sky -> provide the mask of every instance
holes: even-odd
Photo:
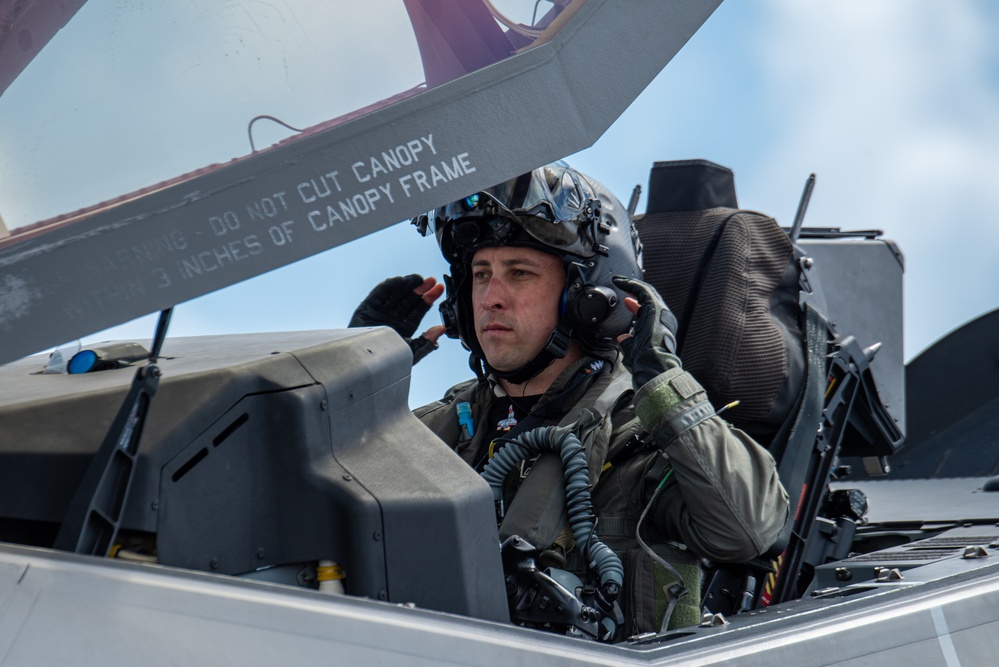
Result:
[[[909,359],[956,327],[999,306],[999,206],[999,41],[999,6],[987,0],[892,0],[866,1],[726,0],[662,73],[595,144],[566,161],[610,187],[625,202],[636,184],[646,186],[653,161],[705,158],[733,169],[740,206],[768,213],[790,226],[807,175],[818,177],[805,225],[851,229],[881,229],[905,255],[904,356]],[[366,292],[384,277],[411,272],[440,277],[447,269],[431,239],[420,239],[408,224],[402,224],[175,308],[171,335],[195,335],[343,327]],[[410,402],[414,407],[439,397],[447,387],[471,375],[458,341],[443,340],[442,348],[413,369]],[[386,77],[355,77],[340,89],[346,105],[379,98]],[[151,336],[155,319],[150,316],[83,340]],[[406,70],[387,84],[401,90],[414,75]],[[294,98],[290,98],[282,117],[294,117]],[[435,308],[424,321],[424,328],[439,321]],[[237,48],[242,35],[229,35],[229,47]],[[379,64],[389,72],[399,60]],[[0,210],[8,221],[11,214],[5,203]]]

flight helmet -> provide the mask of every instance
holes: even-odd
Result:
[[[439,308],[448,337],[459,338],[488,373],[515,383],[525,382],[558,358],[565,357],[573,336],[592,356],[613,357],[616,337],[628,331],[633,317],[623,302],[625,295],[612,282],[613,275],[642,278],[641,245],[626,208],[610,191],[561,162],[555,162],[456,201],[413,220],[423,234],[434,233],[443,256],[450,264],[450,275],[444,278],[448,294]],[[562,296],[558,323],[538,356],[520,369],[503,373],[490,368],[475,334],[471,296],[471,262],[477,249],[504,245],[530,247],[561,257],[566,273],[566,287]]]

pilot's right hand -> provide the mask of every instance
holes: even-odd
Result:
[[[415,364],[438,347],[437,341],[446,329],[441,325],[432,326],[418,338],[412,338],[419,324],[432,305],[444,292],[445,286],[432,277],[424,279],[416,273],[387,279],[378,284],[360,304],[349,321],[348,327],[389,326],[405,339],[413,352]]]

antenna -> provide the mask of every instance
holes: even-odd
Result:
[[[154,363],[159,358],[161,349],[166,337],[167,330],[169,325],[172,314],[172,307],[163,310],[160,314],[152,343],[152,349],[149,355],[150,363]]]
[[[814,173],[811,173],[807,180],[800,200],[791,231],[789,233],[789,237],[792,243],[796,242],[800,233],[805,215],[815,183],[816,177]]]
[[[160,312],[148,364],[137,369],[130,388],[117,415],[90,463],[72,499],[54,543],[55,548],[88,555],[106,556],[111,552],[117,541],[136,468],[139,445],[151,401],[157,390],[161,372],[155,364],[165,339],[172,311],[172,306]]]
[[[641,192],[641,188],[640,184],[635,186],[632,193],[631,198],[629,202],[628,209],[629,216],[633,217],[638,205]]]

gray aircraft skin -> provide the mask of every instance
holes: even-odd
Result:
[[[781,545],[760,562],[714,570],[701,626],[599,643],[578,627],[550,631],[512,623],[489,486],[408,412],[411,353],[399,336],[385,328],[173,338],[158,330],[150,351],[96,345],[99,352],[128,358],[94,373],[41,372],[52,359],[43,350],[148,313],[168,313],[172,306],[347,242],[584,148],[596,140],[709,17],[721,0],[578,0],[557,3],[532,26],[512,27],[494,20],[489,2],[406,0],[427,80],[420,87],[312,127],[272,146],[0,234],[0,442],[0,664],[338,664],[747,665],[990,664],[999,648],[999,509],[995,505],[999,380],[995,359],[999,311],[982,315],[903,366],[901,338],[902,255],[878,233],[792,227],[802,274],[801,311],[837,323],[816,359],[819,382],[803,381],[802,404],[788,442],[802,443],[796,465],[790,443],[777,464],[798,510]],[[0,97],[85,3],[14,3],[0,41]],[[212,270],[197,257],[218,257],[218,226],[232,223],[223,212],[255,208],[279,227],[278,237],[243,237]],[[575,111],[570,117],[541,114],[524,126],[506,103],[541,90]],[[393,151],[397,159],[434,156],[379,192],[364,169]],[[326,560],[343,566],[343,592],[329,590]],[[302,230],[293,243],[279,234],[282,222]]]

